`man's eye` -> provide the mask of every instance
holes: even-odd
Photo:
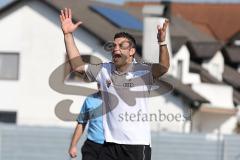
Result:
[[[104,50],[110,52],[108,51],[112,51],[114,48],[116,44],[112,42],[107,42],[104,46]]]
[[[123,49],[128,49],[130,47],[130,43],[128,42],[124,42],[120,44],[120,48]]]

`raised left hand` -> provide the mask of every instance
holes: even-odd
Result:
[[[162,28],[161,27],[160,25],[157,25],[157,29],[158,31],[157,36],[158,42],[164,42],[166,37],[166,30],[169,24],[169,20],[165,19],[165,21]]]

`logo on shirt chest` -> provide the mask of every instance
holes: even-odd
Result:
[[[128,87],[126,88],[134,87],[134,83],[123,83],[123,87]]]
[[[124,77],[116,77],[115,76],[111,77],[111,81],[110,79],[112,85],[115,87],[119,87],[122,88],[122,87],[126,88],[130,88],[135,86],[135,85],[132,80],[133,79],[128,79],[128,80]],[[111,85],[108,85],[108,86],[109,87]],[[108,82],[110,81],[106,81]],[[106,83],[108,84],[110,83]]]
[[[117,83],[114,81],[110,80],[106,80],[106,84],[109,89],[110,85],[121,87],[130,88],[135,86],[134,83],[130,82],[121,83]]]

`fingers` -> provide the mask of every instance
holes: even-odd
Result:
[[[161,31],[165,32],[168,26],[169,22],[168,18],[167,20],[166,18],[165,21],[163,25],[163,27],[162,27],[159,25],[157,25],[158,32],[162,32]]]
[[[71,9],[69,9],[69,13],[68,14],[70,19],[72,19],[72,13]]]
[[[68,9],[66,8],[64,9],[65,17],[68,18],[69,18]]]
[[[61,23],[62,21],[63,23],[63,19],[62,15],[59,15]]]
[[[83,23],[80,21],[76,23],[76,25],[77,27]]]
[[[75,152],[70,154],[71,158],[73,158],[77,157],[77,154]]]
[[[170,22],[166,19],[163,25],[163,31],[166,31],[167,27],[169,23]]]
[[[64,14],[64,12],[65,11],[61,10],[61,14],[62,20],[65,20],[66,18]]]
[[[72,19],[70,18],[72,18],[72,13],[70,8],[64,8],[64,10],[61,10],[60,18],[61,20],[62,21],[68,18]]]
[[[77,153],[72,151],[73,152],[69,151],[69,154],[71,158],[73,158],[77,157]]]
[[[78,156],[75,154],[71,154],[70,157],[72,158],[76,158]]]
[[[74,158],[77,157],[77,147],[70,147],[69,151],[68,151],[70,156],[72,157],[70,158]]]

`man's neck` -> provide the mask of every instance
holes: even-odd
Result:
[[[131,64],[132,63],[127,63],[124,65],[120,66],[116,66],[116,70],[121,73],[121,72],[125,72]]]

